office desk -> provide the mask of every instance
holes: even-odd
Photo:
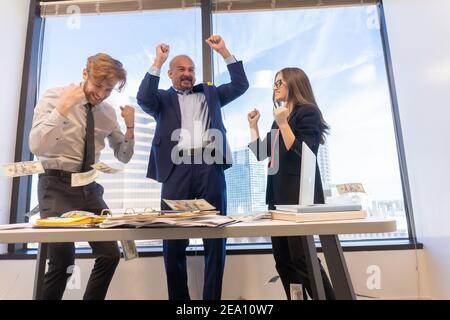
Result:
[[[39,298],[41,291],[47,253],[47,243],[60,242],[95,241],[170,239],[201,238],[224,238],[247,237],[276,236],[301,236],[307,259],[308,269],[312,279],[312,291],[314,299],[325,299],[325,295],[321,277],[313,235],[319,236],[333,286],[336,292],[337,299],[356,299],[338,236],[339,234],[378,233],[392,232],[396,230],[396,221],[392,219],[363,219],[332,221],[297,223],[286,221],[264,219],[256,221],[239,223],[217,228],[182,227],[133,229],[30,229],[4,230],[0,231],[0,243],[26,243],[35,242],[40,243],[37,258],[33,298]]]

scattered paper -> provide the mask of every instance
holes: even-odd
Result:
[[[164,216],[160,217],[146,217],[120,220],[116,219],[107,218],[98,226],[101,228],[115,228],[119,227],[126,228],[139,228],[162,227],[220,227],[238,222],[230,217],[229,216],[215,215],[201,215],[186,217],[168,218]]]
[[[18,229],[31,228],[32,226],[32,224],[30,223],[16,223],[18,224],[14,224],[0,225],[0,230],[9,230]]]
[[[6,164],[3,166],[5,175],[9,177],[13,177],[26,176],[35,174],[42,173],[45,171],[40,161],[25,161],[27,162],[22,162],[12,163]]]

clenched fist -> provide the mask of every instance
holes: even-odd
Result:
[[[162,43],[163,44],[159,44],[156,48],[156,51],[155,66],[159,68],[164,64],[168,57],[170,52],[170,46],[166,44]]]
[[[248,121],[250,125],[251,129],[252,128],[256,127],[260,118],[260,114],[258,110],[255,108],[254,110],[249,113],[248,114]]]
[[[273,112],[274,114],[274,118],[279,127],[280,127],[287,124],[288,123],[289,109],[283,106],[281,107],[275,108]]]
[[[61,95],[57,109],[63,116],[67,116],[67,113],[68,115],[70,109],[74,106],[82,103],[82,102],[86,97],[82,87],[83,86],[72,84],[63,91]]]
[[[135,109],[131,106],[127,105],[123,107],[122,106],[120,107],[121,111],[121,115],[125,122],[127,128],[133,128],[134,126],[135,113]]]
[[[204,41],[214,50],[220,54],[225,59],[229,57],[231,55],[225,45],[225,43],[221,36],[217,35],[213,35]]]

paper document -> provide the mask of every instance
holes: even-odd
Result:
[[[185,217],[167,218],[164,216],[157,217],[150,219],[145,218],[141,219],[136,218],[123,220],[115,219],[106,219],[98,226],[101,228],[114,228],[118,227],[127,228],[137,228],[160,227],[219,227],[238,222],[239,221],[227,216],[217,215],[200,215]]]
[[[33,226],[34,227],[55,227],[59,228],[63,227],[68,228],[72,227],[83,228],[89,228],[96,227],[100,223],[106,219],[106,216],[102,216],[96,215],[92,213],[83,211],[71,211],[66,213],[59,217],[53,217],[37,219]]]
[[[17,224],[12,224],[0,225],[0,230],[9,230],[18,229],[31,228],[32,226],[32,224],[30,223],[15,223]]]

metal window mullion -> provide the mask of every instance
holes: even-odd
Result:
[[[383,2],[381,1],[378,7],[380,20],[380,30],[384,54],[385,64],[390,95],[395,134],[402,186],[406,218],[409,238],[415,242],[417,238],[414,221],[411,194],[408,173],[401,123],[399,111],[399,108],[394,77],[394,73],[390,49],[385,15],[384,11]]]

